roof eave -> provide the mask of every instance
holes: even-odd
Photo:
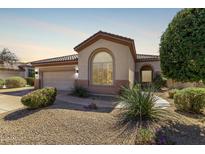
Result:
[[[143,62],[156,61],[160,61],[160,59],[156,59],[158,58],[154,59],[137,59],[136,62]]]
[[[32,66],[37,67],[48,66],[52,66],[67,65],[73,65],[78,64],[78,61],[76,60],[72,60],[74,61],[70,61],[56,62],[50,62],[36,63],[32,63],[31,62]]]
[[[18,69],[6,68],[0,68],[0,70],[7,71],[26,71],[24,70]]]
[[[74,48],[75,51],[79,53],[81,51],[87,47],[100,39],[102,39],[110,41],[117,43],[122,44],[129,47],[130,50],[133,57],[134,61],[136,61],[136,51],[134,41],[133,39],[126,38],[114,35],[110,34],[110,35],[106,33],[100,31],[100,32],[97,33],[93,35],[75,47]]]

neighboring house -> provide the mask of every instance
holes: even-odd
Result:
[[[49,86],[53,86],[60,90],[70,90],[76,85],[82,86],[88,89],[91,93],[117,94],[122,86],[130,86],[137,82],[151,82],[154,78],[160,71],[159,56],[149,55],[136,54],[134,40],[129,38],[120,36],[105,32],[99,31],[75,47],[73,48],[78,54],[35,61],[31,63],[35,68],[36,75],[35,86],[36,88],[40,88]]]
[[[21,63],[18,67],[23,69],[24,70],[24,74],[23,77],[34,77],[35,75],[34,67],[29,63]]]
[[[24,77],[28,77],[29,75],[29,73],[26,73],[27,71],[32,69],[34,72],[33,66],[32,68],[31,64],[27,64],[19,63],[12,64],[6,63],[2,61],[0,61],[0,79],[5,79],[9,77],[17,76]]]

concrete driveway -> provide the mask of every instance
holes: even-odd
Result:
[[[30,87],[26,87],[26,88],[9,89],[7,89],[9,90],[5,89],[0,90],[0,114],[6,112],[14,110],[25,107],[22,105],[20,100],[22,96],[33,90],[34,89]]]

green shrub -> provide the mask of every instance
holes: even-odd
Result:
[[[175,94],[180,90],[177,89],[172,89],[168,91],[169,98],[172,98],[173,99]]]
[[[155,89],[153,85],[153,83],[142,83],[138,85],[142,88],[142,90],[152,89],[152,91],[155,91]]]
[[[17,88],[26,86],[26,80],[24,78],[20,77],[10,77],[5,80],[5,84],[7,88]]]
[[[79,86],[75,86],[72,90],[71,93],[72,95],[80,97],[88,97],[89,95],[87,89],[83,87]]]
[[[154,145],[152,144],[159,145],[172,145],[176,144],[175,142],[171,140],[168,134],[168,133],[165,132],[160,129],[152,130],[149,128],[139,128],[139,130],[137,130],[137,136],[136,134],[135,144],[142,145]]]
[[[177,92],[174,96],[174,102],[177,109],[183,111],[195,113],[199,113],[203,112],[203,110],[205,106],[205,88],[185,88],[185,89],[178,91]]]
[[[6,82],[2,79],[0,79],[0,88],[4,88],[3,87],[5,83]]]
[[[32,77],[28,77],[26,78],[25,78],[27,82],[27,85],[34,86],[34,78]]]
[[[125,111],[123,112],[123,116],[124,120],[132,121],[139,120],[153,120],[159,117],[160,110],[154,106],[157,100],[156,98],[151,91],[152,90],[145,91],[147,92],[142,91],[141,87],[136,85],[135,85],[131,88],[129,88],[123,87],[122,93],[120,97],[120,101],[125,104]]]
[[[137,132],[136,141],[135,139],[135,144],[142,145],[146,145],[155,144],[155,136],[154,132],[148,129],[142,128],[140,128]]]
[[[22,104],[28,107],[29,108],[33,109],[47,106],[52,104],[56,101],[55,100],[57,92],[56,88],[50,87],[46,88],[45,88],[34,91],[22,97],[21,100]]]
[[[167,79],[163,77],[159,74],[159,75],[156,76],[153,81],[153,85],[155,90],[160,90],[161,88],[166,86]]]

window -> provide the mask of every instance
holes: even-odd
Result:
[[[34,77],[35,75],[34,69],[30,69],[29,67],[28,72],[28,77]]]
[[[152,82],[152,68],[149,66],[143,66],[141,69],[141,82],[146,83]]]
[[[102,51],[98,53],[97,53],[94,57],[92,61],[92,69],[91,73],[92,79],[92,84],[95,85],[112,85],[113,83],[113,61],[112,57],[109,53]]]
[[[152,71],[150,70],[142,70],[142,82],[152,82]]]

